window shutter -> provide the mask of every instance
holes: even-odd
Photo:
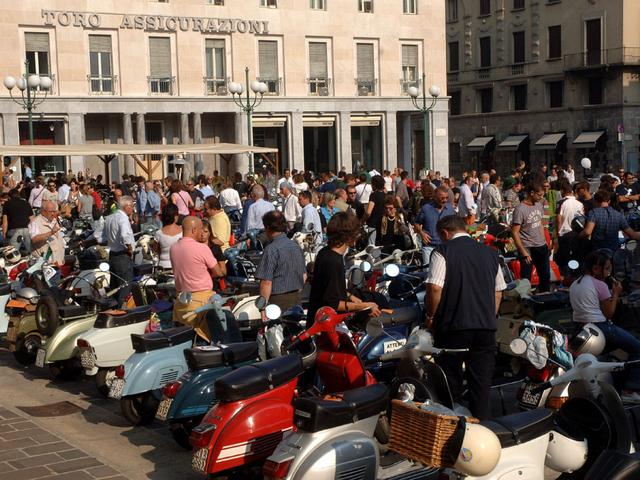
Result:
[[[40,33],[26,32],[25,35],[25,50],[29,52],[49,52],[49,35],[46,33]]]
[[[324,79],[328,78],[327,57],[327,44],[323,42],[311,42],[309,45],[310,77],[311,78],[319,78]]]
[[[402,66],[405,67],[412,67],[410,66],[417,67],[418,65],[418,45],[402,45]]]
[[[90,52],[111,53],[111,37],[107,35],[89,35],[89,44]]]
[[[150,76],[158,78],[167,78],[172,76],[170,38],[164,37],[150,37],[149,40],[150,66]]]
[[[259,41],[258,45],[259,49],[259,74],[261,78],[271,80],[278,80],[278,45],[276,41]]]
[[[360,80],[372,81],[375,79],[374,64],[374,45],[367,43],[357,43],[357,78]]]

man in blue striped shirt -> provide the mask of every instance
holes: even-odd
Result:
[[[287,224],[282,213],[274,210],[266,213],[262,219],[267,236],[272,240],[265,248],[255,276],[260,280],[260,294],[270,303],[277,304],[283,312],[298,304],[300,295],[306,279],[306,267],[303,253],[299,246],[286,236]]]

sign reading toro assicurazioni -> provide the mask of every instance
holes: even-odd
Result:
[[[45,26],[77,27],[99,29],[102,25],[103,16],[120,16],[119,29],[133,29],[158,32],[193,31],[199,31],[203,33],[234,33],[265,34],[269,33],[269,21],[220,18],[151,15],[141,15],[69,11],[41,10]]]

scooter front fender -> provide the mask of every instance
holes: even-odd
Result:
[[[133,354],[124,362],[125,374],[125,384],[122,391],[122,396],[130,396],[162,388],[166,384],[176,380],[187,371],[188,367],[183,352],[192,346],[192,341],[190,340],[181,344],[147,352]]]
[[[80,335],[92,328],[96,318],[95,316],[90,316],[85,318],[71,321],[62,325],[55,331],[53,336],[46,340],[44,347],[46,351],[45,363],[48,363],[70,359],[76,355],[77,341]]]
[[[239,329],[242,331],[246,331],[253,330],[262,325],[262,320],[261,313],[255,305],[255,300],[259,297],[255,296],[242,299],[236,304],[232,310],[232,312],[238,324]]]

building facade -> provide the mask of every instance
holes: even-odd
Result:
[[[252,134],[255,145],[279,148],[278,157],[269,159],[279,167],[319,171],[391,169],[397,166],[415,170],[422,168],[424,137],[422,117],[406,94],[409,86],[419,85],[423,72],[428,84],[446,84],[446,46],[443,27],[445,19],[444,0],[164,0],[131,0],[127,2],[88,0],[31,1],[14,4],[2,2],[0,13],[6,31],[0,49],[0,76],[18,76],[25,72],[52,77],[54,84],[45,102],[34,111],[34,143],[249,143],[247,117],[234,102],[228,87],[230,81],[245,83],[245,68],[249,68],[250,78],[265,82],[268,90],[253,116]],[[448,164],[447,112],[449,99],[443,93],[430,114],[428,144],[433,167],[446,173]],[[27,117],[24,109],[9,98],[9,90],[0,86],[1,140],[6,144],[29,143]],[[205,158],[187,158],[187,174],[247,172],[248,158]],[[102,173],[105,166],[98,158],[36,158],[37,171],[89,170]],[[121,158],[110,167],[111,179],[126,173],[141,173],[133,159]],[[162,161],[153,176],[172,174],[172,163]]]
[[[448,90],[451,97],[450,130],[450,168],[457,173],[469,168],[486,169],[494,167],[504,173],[514,168],[518,160],[525,160],[534,168],[544,163],[579,166],[582,158],[590,157],[594,170],[601,171],[623,167],[637,172],[640,141],[640,30],[636,25],[640,14],[640,2],[633,0],[446,0],[446,24],[448,59]]]

